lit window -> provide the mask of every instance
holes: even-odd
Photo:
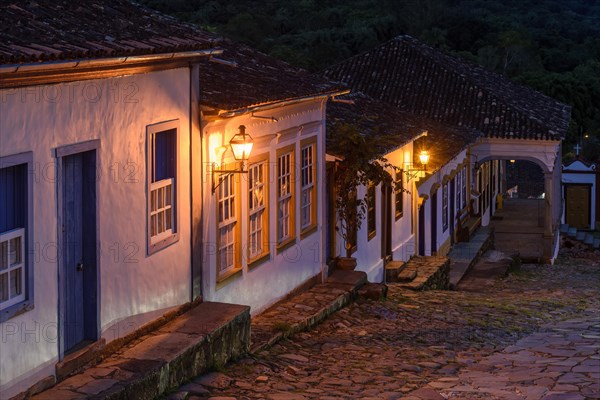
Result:
[[[174,242],[177,238],[177,221],[176,217],[177,191],[177,156],[178,130],[174,122],[149,126],[149,148],[150,152],[149,169],[150,182],[149,187],[149,213],[148,217],[149,231],[149,253],[156,251]]]
[[[316,207],[315,168],[314,161],[315,145],[313,144],[302,147],[301,154],[301,228],[305,229],[310,227],[316,223]]]
[[[368,235],[369,240],[376,235],[376,194],[375,185],[369,183],[367,190],[367,217]]]
[[[258,258],[267,252],[266,244],[268,235],[267,211],[267,206],[268,188],[267,190],[268,174],[267,164],[265,161],[250,165],[248,172],[248,207],[249,211],[248,250],[248,255],[250,260]]]
[[[292,171],[293,153],[292,151],[279,155],[277,159],[277,228],[277,236],[279,245],[293,237],[293,192]]]
[[[402,217],[403,213],[403,197],[404,193],[403,176],[404,175],[403,170],[396,170],[395,196],[395,218],[398,219]]]
[[[236,268],[237,254],[237,244],[240,242],[237,239],[237,227],[235,191],[235,174],[228,174],[220,178],[220,184],[217,190],[218,224],[218,232],[217,243],[218,252],[217,256],[218,274],[220,276]]]

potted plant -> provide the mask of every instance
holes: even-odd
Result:
[[[362,186],[367,187],[370,183],[376,186],[381,183],[391,185],[394,190],[399,190],[392,185],[393,180],[388,170],[396,168],[380,155],[375,141],[362,135],[355,125],[347,123],[336,123],[331,127],[327,145],[338,154],[343,155],[343,159],[337,162],[333,170],[334,202],[336,211],[337,225],[336,229],[345,242],[345,257],[338,257],[336,267],[340,269],[353,270],[356,266],[356,260],[351,254],[356,241],[356,234],[366,216],[368,206],[366,194],[360,198],[357,194],[357,187]]]

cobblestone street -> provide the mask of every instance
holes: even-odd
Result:
[[[415,399],[474,398],[497,399],[600,399],[600,260],[561,258],[555,266],[525,265],[508,276],[486,279],[476,276],[467,276],[455,291],[412,292],[391,284],[386,301],[360,300],[333,315],[313,330],[298,334],[256,355],[226,366],[220,371],[200,377],[183,389],[196,394],[190,398],[279,399],[395,399],[400,398]]]

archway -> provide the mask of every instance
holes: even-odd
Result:
[[[544,198],[540,199],[543,206],[543,221],[538,233],[541,237],[539,262],[553,263],[558,251],[558,230],[561,212],[561,200],[560,191],[561,171],[560,164],[561,142],[556,140],[533,140],[494,138],[480,138],[471,148],[471,160],[474,173],[476,173],[478,166],[490,160],[504,160],[504,164],[510,164],[510,160],[527,161],[534,163],[540,168],[543,175],[543,188]],[[516,235],[522,233],[523,224],[514,224],[505,228],[510,229],[504,233]],[[521,208],[525,206],[526,203],[522,203]]]

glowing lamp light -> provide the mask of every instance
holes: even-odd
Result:
[[[245,132],[246,127],[243,125],[239,125],[239,133],[233,136],[229,143],[235,160],[240,161],[246,161],[249,159],[253,146],[253,140],[250,135]]]
[[[516,160],[512,159],[511,158],[510,163],[515,163]]]
[[[419,155],[419,159],[422,165],[426,166],[428,164],[430,157],[429,152],[425,150],[422,150]]]

